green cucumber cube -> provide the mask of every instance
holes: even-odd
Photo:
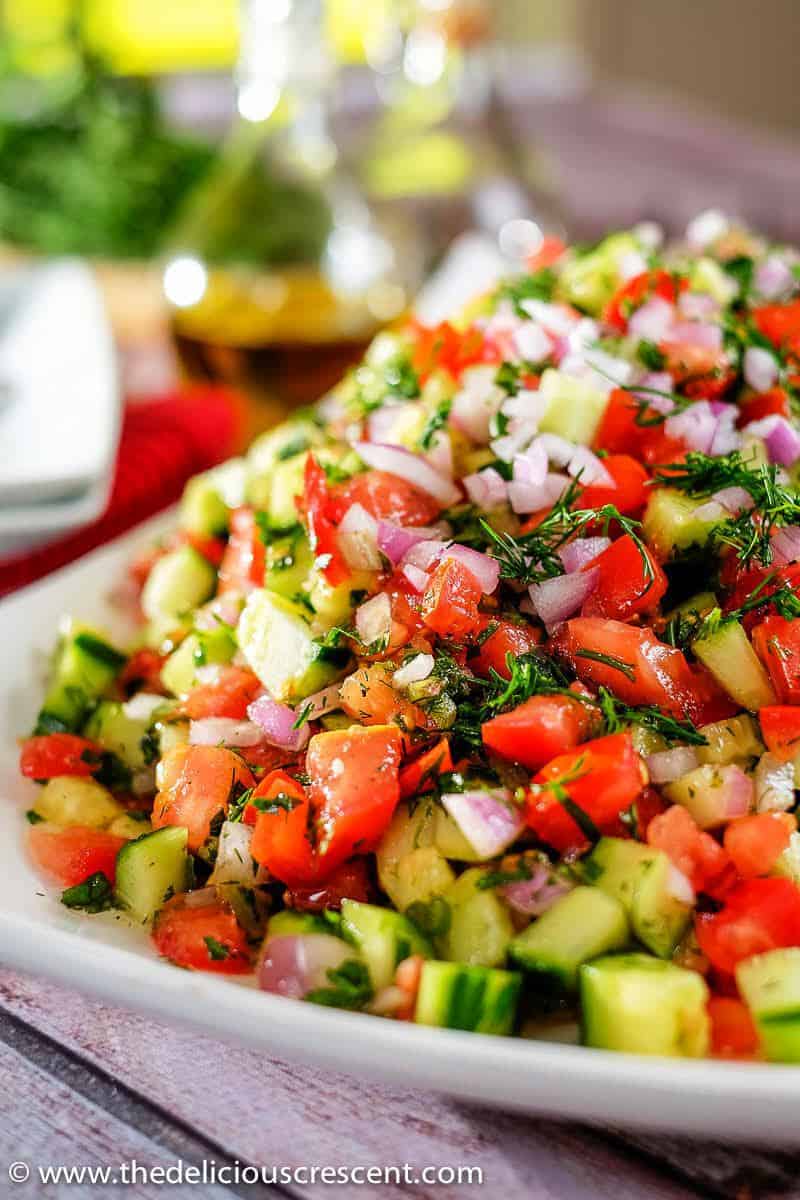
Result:
[[[518,973],[477,966],[429,960],[423,963],[414,1019],[418,1024],[502,1035],[510,1034],[513,1028],[521,984],[521,978]]]
[[[397,965],[404,959],[412,955],[420,955],[427,959],[433,958],[433,950],[429,942],[408,918],[390,909],[344,898],[341,905],[342,932],[359,950],[368,967],[374,990],[378,990],[392,983]]]
[[[644,954],[629,954],[601,958],[583,965],[579,971],[582,1020],[582,1040],[586,1046],[646,1055],[705,1057],[709,1048],[709,1022],[706,1009],[709,991],[701,974]]]
[[[509,958],[517,965],[536,976],[554,981],[567,991],[574,991],[577,986],[579,967],[587,961],[627,945],[630,938],[629,924],[624,907],[618,900],[595,888],[579,886],[562,897],[549,909],[513,939],[509,947]]]

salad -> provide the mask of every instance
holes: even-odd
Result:
[[[673,246],[649,223],[583,248],[546,238],[524,270],[434,329],[413,322],[377,337],[362,363],[319,405],[259,438],[247,454],[189,482],[175,532],[139,555],[130,570],[142,622],[136,646],[116,647],[103,632],[73,623],[63,629],[38,724],[21,749],[21,773],[43,784],[28,815],[28,853],[68,906],[94,915],[112,908],[144,926],[160,954],[182,968],[255,977],[264,991],[394,1019],[502,1035],[578,1017],[584,1045],[637,1053],[800,1061],[800,841],[796,813],[800,742],[800,432],[800,257],[713,212],[700,215]]]

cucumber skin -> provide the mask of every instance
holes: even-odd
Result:
[[[513,1029],[522,978],[516,973],[498,969],[429,960],[423,964],[414,1019],[418,1024],[501,1035],[510,1034]]]
[[[427,959],[433,958],[433,949],[429,942],[407,917],[390,909],[351,900],[343,899],[341,910],[341,932],[360,952],[369,969],[374,990],[378,990],[392,983],[397,965],[412,955],[420,955]]]
[[[567,992],[577,989],[579,967],[586,961],[627,945],[630,938],[629,926],[623,905],[615,898],[597,889],[580,886],[563,896],[546,912],[513,939],[509,947],[509,959],[527,972],[558,983]],[[588,928],[592,922],[595,926],[593,937],[587,937]],[[572,930],[578,931],[578,935],[569,946]]]
[[[154,916],[170,895],[187,891],[192,882],[192,861],[187,852],[188,833],[183,827],[167,826],[127,843],[117,855],[116,882],[116,896],[122,907],[135,919],[144,924]]]
[[[800,948],[788,948],[766,952],[741,962],[736,969],[737,984],[755,1022],[764,1054],[770,1062],[800,1063]]]
[[[35,733],[48,733],[65,729],[72,732],[79,730],[93,701],[101,695],[111,683],[127,659],[98,635],[87,629],[68,636],[59,650],[53,677],[37,720]]]

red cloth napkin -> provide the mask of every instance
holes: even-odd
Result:
[[[237,435],[241,401],[232,393],[219,388],[197,387],[183,392],[129,405],[125,411],[112,491],[107,509],[98,520],[58,540],[0,561],[0,597],[31,583],[102,544],[178,500],[187,478],[220,462],[231,454]]]

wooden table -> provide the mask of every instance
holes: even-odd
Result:
[[[167,1195],[219,1200],[229,1197],[386,1197],[448,1198],[480,1194],[512,1200],[676,1200],[686,1197],[778,1200],[800,1197],[796,1158],[775,1151],[739,1150],[507,1115],[428,1094],[385,1087],[351,1077],[324,1073],[209,1040],[11,971],[0,971],[0,1195],[27,1200],[104,1196],[113,1191],[88,1184],[45,1188],[36,1180],[13,1187],[5,1182],[10,1162],[49,1165],[115,1166],[124,1161],[166,1166],[175,1162],[296,1166],[468,1166],[482,1168],[484,1185],[256,1185],[187,1185],[183,1187],[139,1182],[118,1193],[148,1200]]]

